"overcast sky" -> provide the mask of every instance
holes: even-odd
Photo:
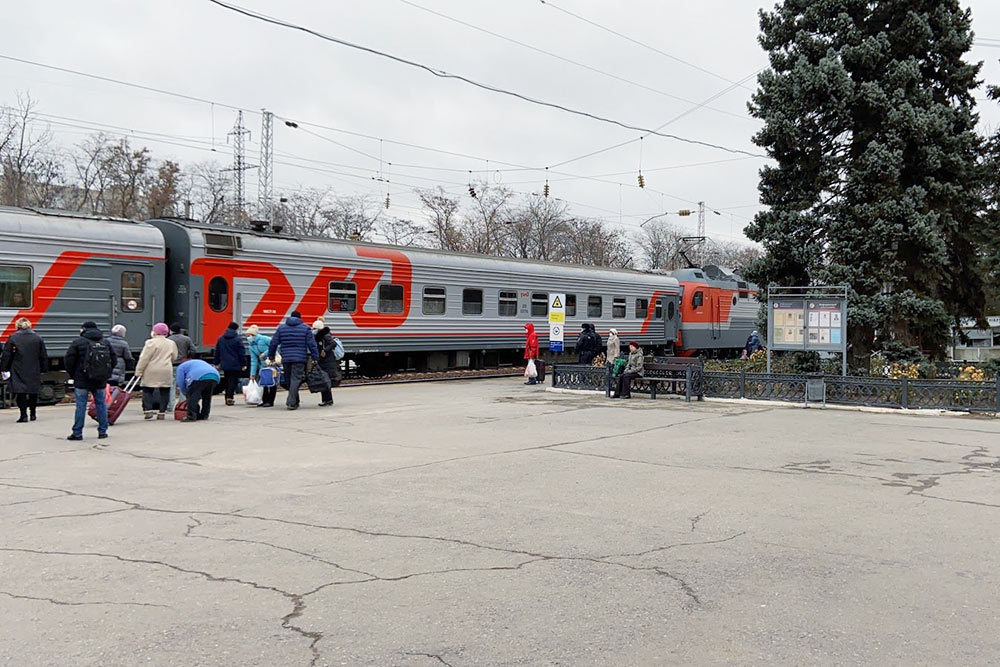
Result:
[[[495,94],[303,34],[243,17],[203,0],[161,2],[128,0],[50,0],[7,7],[1,54],[159,88],[247,109],[250,161],[259,149],[261,107],[303,123],[298,131],[276,123],[275,195],[327,185],[344,194],[370,193],[383,200],[387,185],[371,179],[380,175],[390,181],[393,215],[421,219],[413,188],[438,185],[465,197],[470,173],[524,193],[541,191],[547,165],[552,196],[569,201],[574,214],[606,218],[634,231],[643,220],[657,213],[695,207],[702,200],[723,215],[708,215],[708,234],[722,240],[738,237],[757,208],[757,175],[762,159],[654,136],[584,159],[573,159],[639,137],[640,133]],[[490,3],[453,0],[282,1],[240,0],[238,4],[335,36],[489,84],[643,127],[657,127],[675,118],[662,131],[738,150],[759,153],[750,138],[761,124],[746,113],[746,104],[766,57],[757,44],[757,9],[773,5],[749,0],[700,0],[696,2],[565,0],[510,0]],[[1,103],[10,104],[25,90],[38,100],[40,112],[73,120],[53,119],[52,130],[60,144],[78,143],[98,123],[129,129],[162,160],[232,162],[226,135],[235,120],[235,111],[0,59]],[[1000,40],[1000,1],[969,0],[977,37]],[[984,61],[983,78],[1000,84],[1000,48],[974,47],[970,58]],[[608,76],[470,28],[417,7],[428,9],[612,75]],[[983,132],[1000,126],[1000,109],[978,92]],[[669,54],[660,54],[573,17],[566,10]],[[462,157],[390,143],[402,142],[474,157]],[[248,199],[256,196],[257,174],[248,173]],[[369,139],[304,124],[305,122],[383,139]],[[647,182],[644,191],[636,186],[640,163]],[[671,218],[693,229],[696,218]],[[695,107],[723,91],[729,91],[699,109]]]

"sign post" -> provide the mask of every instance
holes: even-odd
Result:
[[[549,351],[556,353],[562,352],[564,347],[565,305],[565,294],[549,294],[548,314],[549,328]]]
[[[842,375],[847,375],[847,287],[786,287],[770,289],[768,295],[768,335],[767,372],[771,371],[771,350],[814,351],[841,352],[842,356]]]

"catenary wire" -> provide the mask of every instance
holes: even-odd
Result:
[[[440,78],[456,80],[495,93],[516,98],[529,103],[554,109],[609,124],[694,145],[698,145],[735,154],[743,154],[766,159],[766,155],[754,153],[739,149],[653,130],[625,122],[524,95],[520,93],[477,81],[459,74],[455,74],[379,50],[328,35],[308,27],[268,16],[245,8],[218,0],[206,0],[209,2],[223,8],[250,18],[307,34],[317,38],[391,60],[412,67],[422,70]]]

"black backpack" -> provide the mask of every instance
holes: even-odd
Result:
[[[114,360],[110,347],[103,341],[90,341],[86,356],[83,364],[82,371],[85,378],[93,382],[105,382],[111,378],[114,368]]]

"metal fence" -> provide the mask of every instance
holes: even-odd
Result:
[[[905,409],[933,409],[963,411],[1000,412],[1000,380],[982,382],[951,380],[896,379],[868,377],[817,376],[736,372],[712,372],[698,370],[693,393],[711,397],[806,402],[807,383],[820,381],[824,387],[826,403]],[[609,368],[575,365],[555,365],[552,369],[552,386],[559,388],[608,391],[612,380]],[[658,390],[658,394],[684,393],[683,382],[676,386],[664,381]],[[640,380],[633,389],[634,393],[649,393],[649,386]]]

